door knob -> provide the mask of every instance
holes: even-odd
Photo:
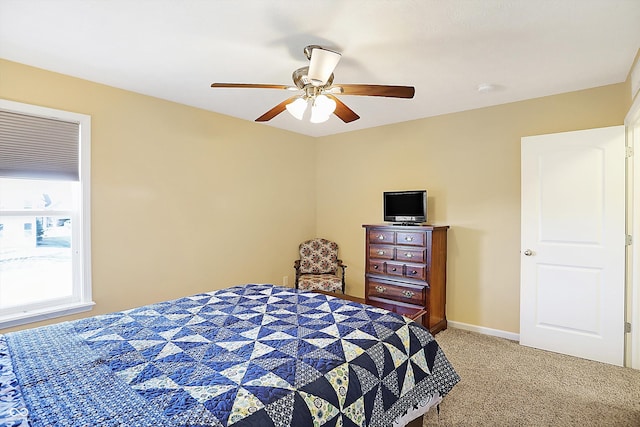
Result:
[[[529,249],[527,249],[522,253],[526,256],[530,256],[533,255],[533,251]]]

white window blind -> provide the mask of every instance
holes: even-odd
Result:
[[[41,178],[48,179],[79,180],[79,123],[63,121],[56,119],[25,114],[0,109],[0,177],[21,178]]]

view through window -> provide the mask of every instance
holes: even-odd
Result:
[[[15,179],[0,179],[0,307],[6,314],[24,306],[36,306],[48,301],[57,300],[71,300],[74,295],[73,279],[72,228],[74,192],[75,182]]]

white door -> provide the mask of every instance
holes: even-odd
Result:
[[[521,288],[520,343],[524,345],[622,366],[624,355],[625,188],[625,126],[612,127],[521,138],[522,173],[521,256]]]

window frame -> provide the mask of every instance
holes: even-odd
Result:
[[[44,305],[40,304],[19,312],[12,310],[7,314],[0,313],[0,329],[41,321],[91,310],[95,303],[92,299],[91,248],[91,176],[90,172],[91,152],[91,116],[83,114],[0,99],[0,108],[14,112],[72,122],[79,124],[79,193],[81,200],[77,207],[72,218],[72,243],[72,257],[76,263],[73,268],[73,287],[74,301],[57,302],[53,300],[49,301]]]

